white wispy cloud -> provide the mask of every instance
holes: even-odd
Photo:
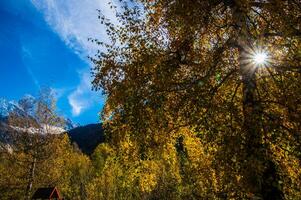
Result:
[[[82,72],[78,72],[81,78],[80,84],[76,87],[76,88],[68,97],[69,102],[72,107],[72,112],[73,116],[77,116],[84,110],[88,108],[94,104],[92,103],[98,103],[98,105],[102,99],[103,102],[104,98],[100,93],[95,93],[95,92],[91,90],[91,79],[90,72],[84,71],[80,71]]]
[[[86,60],[88,55],[93,56],[99,47],[88,41],[88,38],[97,38],[102,40],[106,40],[107,36],[104,28],[97,17],[97,9],[101,9],[102,13],[114,22],[116,22],[115,13],[110,9],[109,0],[36,0],[32,0],[33,5],[42,12],[46,21],[50,26],[60,37],[66,44],[68,46],[84,60]],[[71,106],[73,115],[76,116],[89,107],[98,100],[100,95],[93,92],[91,92],[91,88],[90,65],[85,70],[79,73],[81,82],[78,85],[68,97],[69,103]],[[113,4],[117,4],[116,0]]]
[[[32,70],[30,66],[25,63],[27,62],[24,62],[24,66],[25,66],[27,72],[31,78],[33,82],[37,88],[40,88],[40,85],[38,80]],[[32,59],[32,55],[30,50],[24,46],[22,46],[22,59],[24,60],[30,58],[28,59]]]
[[[116,21],[115,13],[114,13],[109,4],[110,0],[42,0],[32,0],[33,5],[44,14],[45,19],[49,25],[55,30],[68,46],[77,51],[77,53],[84,54],[94,53],[97,47],[87,40],[89,38],[99,38],[103,39],[106,38],[106,33],[104,27],[100,23],[100,21],[97,17],[97,9],[100,9],[104,15],[111,19],[113,22]],[[119,3],[115,2],[113,3],[117,5]]]
[[[90,98],[87,98],[87,96],[94,96],[90,94],[86,94],[90,92],[90,79],[89,74],[85,73],[82,73],[82,78],[80,83],[77,87],[75,91],[69,95],[68,99],[70,104],[72,107],[72,114],[75,116],[79,115],[82,111],[84,109],[88,107],[91,100]]]

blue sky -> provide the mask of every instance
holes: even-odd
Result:
[[[105,15],[114,20],[114,15],[107,4],[108,0],[0,0],[0,96],[9,99],[19,99],[26,94],[30,94],[35,95],[41,86],[49,86],[55,90],[58,100],[58,109],[60,113],[83,125],[99,121],[98,113],[103,106],[105,97],[101,96],[101,91],[95,92],[91,91],[91,82],[90,72],[91,64],[87,58],[88,55],[93,55],[98,47],[87,41],[89,37],[105,40],[106,36],[104,29],[97,19],[97,13],[96,9],[101,9]]]

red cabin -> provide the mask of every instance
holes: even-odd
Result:
[[[59,192],[57,188],[55,187],[50,187],[48,188],[38,188],[34,194],[32,198],[34,200],[38,199],[47,200],[45,199],[50,200],[63,200],[63,198],[61,197]]]

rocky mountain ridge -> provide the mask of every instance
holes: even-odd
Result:
[[[82,152],[88,155],[91,155],[98,144],[103,143],[105,140],[104,131],[101,124],[90,124],[83,126],[76,124],[71,120],[67,118],[64,118],[64,126],[60,127],[50,126],[46,124],[39,124],[40,128],[32,127],[26,128],[10,126],[7,122],[10,113],[14,113],[21,117],[34,117],[34,114],[32,110],[26,111],[20,105],[20,101],[27,101],[34,106],[35,102],[35,98],[31,96],[27,95],[18,102],[16,101],[10,101],[4,98],[0,98],[0,145],[8,147],[11,143],[10,136],[10,132],[21,132],[38,133],[42,135],[45,133],[50,132],[53,134],[58,134],[67,133],[71,141],[71,142],[75,143]]]
[[[15,113],[19,116],[34,116],[33,109],[26,111],[20,106],[20,102],[22,101],[26,101],[32,104],[34,108],[36,105],[36,98],[30,95],[25,95],[23,98],[18,101],[12,100],[8,100],[4,98],[0,98],[0,121],[6,121],[10,113],[14,112]],[[63,118],[64,122],[63,125],[64,123],[63,127],[58,127],[67,131],[77,127],[80,125],[78,124],[73,122],[71,119],[67,118]]]

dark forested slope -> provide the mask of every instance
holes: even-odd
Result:
[[[89,125],[77,127],[68,131],[68,134],[72,142],[75,142],[82,151],[82,152],[87,154],[91,154],[97,146],[99,144],[105,141],[104,132],[104,131],[102,127],[102,124],[89,124]]]

